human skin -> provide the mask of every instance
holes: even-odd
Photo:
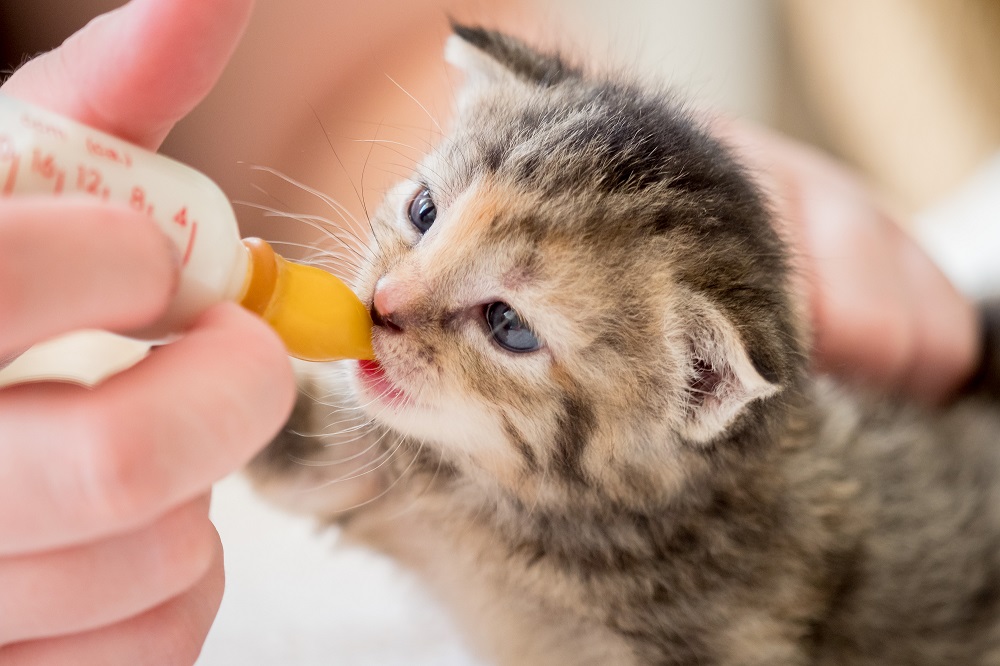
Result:
[[[973,375],[981,354],[979,312],[970,300],[958,292],[931,259],[907,233],[857,176],[825,154],[758,127],[729,120],[716,120],[713,129],[734,148],[763,187],[778,222],[790,242],[799,294],[810,325],[816,369],[880,391],[903,394],[929,405],[940,404],[956,394]]]
[[[220,603],[223,586],[222,547],[207,514],[210,484],[242,465],[277,432],[290,410],[295,394],[292,372],[280,341],[255,317],[230,304],[206,311],[184,337],[92,390],[70,385],[39,383],[0,390],[0,653],[2,664],[174,664],[194,662]],[[0,203],[0,359],[55,334],[86,327],[127,330],[150,323],[163,313],[177,284],[178,258],[164,236],[149,220],[126,209],[94,203],[25,198]],[[25,65],[3,87],[3,92],[26,99],[154,150],[174,124],[210,89],[231,53],[249,16],[252,0],[137,0],[91,24],[57,49]]]

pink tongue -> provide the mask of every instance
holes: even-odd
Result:
[[[375,360],[366,360],[358,360],[359,368],[363,373],[372,376],[380,376],[384,375],[384,370],[379,362]]]

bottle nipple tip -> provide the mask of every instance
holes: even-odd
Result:
[[[265,307],[255,310],[270,324],[283,340],[290,355],[307,361],[327,361],[347,359],[373,359],[374,355],[371,344],[372,323],[368,311],[350,288],[333,275],[316,267],[294,263],[271,253],[276,270],[273,282],[273,294]]]

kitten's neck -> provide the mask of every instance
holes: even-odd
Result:
[[[560,552],[559,535],[581,531],[595,535],[594,547],[615,547],[616,535],[621,535],[622,525],[630,526],[629,540],[642,535],[659,543],[680,537],[700,521],[723,521],[749,530],[787,500],[787,480],[781,473],[781,458],[807,443],[813,409],[810,394],[795,387],[755,414],[754,420],[726,439],[707,445],[688,445],[679,455],[678,466],[685,470],[684,476],[658,477],[662,470],[654,466],[602,470],[603,479],[583,478],[547,472],[523,475],[519,480],[505,483],[481,469],[450,464],[429,446],[410,449],[415,460],[397,464],[433,475],[432,482],[456,499],[454,507],[463,507],[477,522],[489,521],[512,543],[540,543],[553,552]]]

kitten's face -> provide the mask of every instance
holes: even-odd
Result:
[[[472,78],[462,96],[454,130],[408,182],[395,189],[373,221],[376,259],[366,270],[360,292],[373,304],[374,346],[379,365],[360,365],[357,384],[362,404],[375,418],[434,447],[458,467],[514,491],[571,485],[595,487],[620,499],[672,490],[706,460],[706,451],[751,419],[752,406],[766,401],[792,373],[789,357],[791,332],[785,309],[781,251],[752,190],[724,155],[670,106],[627,87],[587,81],[555,59],[539,56],[506,38],[467,30],[448,47]],[[778,314],[761,312],[760,297],[777,306]]]

